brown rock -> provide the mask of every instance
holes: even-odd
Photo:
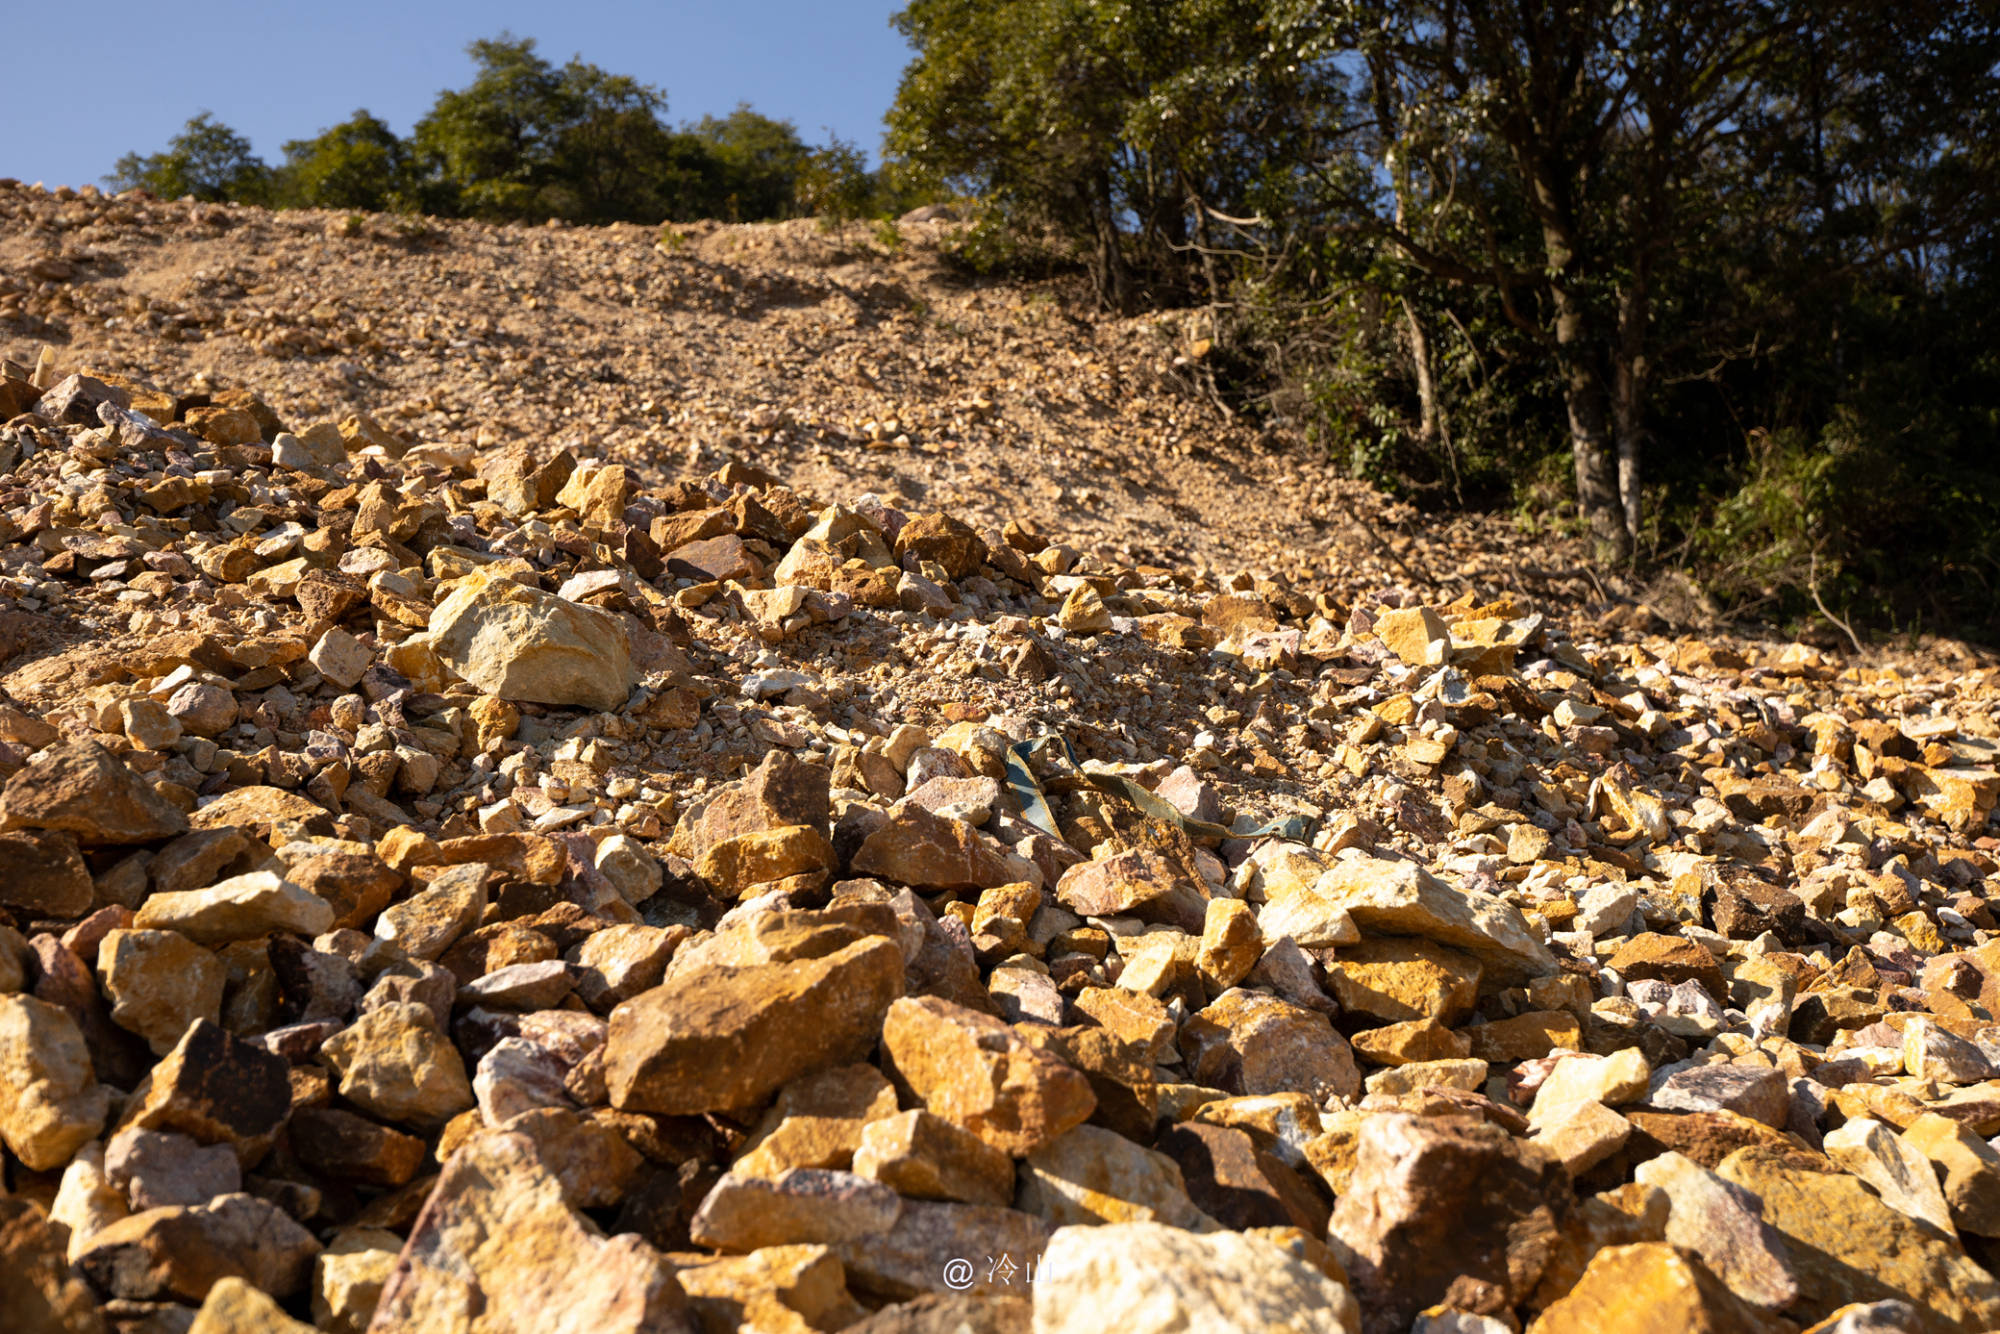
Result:
[[[421,891],[381,912],[373,930],[377,938],[395,943],[409,958],[437,960],[459,938],[479,924],[488,904],[487,886],[493,869],[483,863],[466,863],[445,868]]]
[[[155,854],[149,866],[154,891],[170,893],[198,889],[215,883],[221,871],[245,851],[249,843],[242,831],[234,828],[220,828],[189,833],[168,843]]]
[[[120,1125],[183,1133],[203,1144],[228,1144],[245,1166],[253,1165],[268,1148],[290,1111],[291,1091],[287,1061],[208,1021],[198,1019],[131,1095]]]
[[[1662,1242],[1610,1247],[1598,1252],[1573,1291],[1550,1307],[1530,1326],[1530,1334],[1599,1334],[1613,1330],[1649,1334],[1783,1334],[1792,1327],[1761,1312],[1734,1295],[1697,1260]]]
[[[82,1034],[68,1010],[25,995],[0,995],[0,1141],[31,1170],[48,1171],[62,1167],[81,1145],[98,1135],[108,1110],[108,1093],[97,1081]]]
[[[1476,958],[1424,939],[1408,937],[1381,937],[1343,948],[1324,965],[1328,988],[1346,1012],[1364,1014],[1392,1023],[1430,1019],[1447,1026],[1460,1022],[1474,1008],[1483,971]]]
[[[1581,1028],[1574,1016],[1566,1011],[1535,1011],[1486,1024],[1472,1026],[1464,1030],[1472,1057],[1491,1062],[1510,1062],[1547,1056],[1555,1047],[1578,1051],[1582,1046]]]
[[[331,929],[364,929],[390,902],[393,895],[403,885],[403,876],[372,853],[331,851],[314,853],[289,862],[284,877],[330,905],[335,915]]]
[[[56,1231],[36,1205],[19,1196],[0,1197],[0,1312],[6,1312],[12,1334],[106,1334],[109,1328],[89,1287],[71,1271]]]
[[[1199,1231],[1215,1231],[1219,1225],[1193,1204],[1176,1161],[1167,1155],[1146,1149],[1111,1131],[1088,1125],[1074,1128],[1029,1155],[1020,1168],[1019,1207],[1048,1221],[1053,1226],[1141,1221],[1155,1221]]]
[[[828,1247],[816,1245],[768,1247],[741,1257],[722,1257],[678,1270],[678,1277],[689,1298],[689,1306],[707,1334],[736,1334],[740,1330],[812,1330],[853,1328],[863,1311],[846,1290],[844,1269]]]
[[[965,822],[937,815],[918,805],[903,805],[880,827],[866,837],[849,862],[854,874],[874,876],[924,889],[984,889],[1031,879],[1040,875],[1032,866]]]
[[[608,1240],[563,1200],[560,1185],[537,1158],[531,1142],[518,1134],[490,1133],[475,1137],[447,1163],[388,1279],[370,1327],[372,1334],[431,1334],[440,1327],[520,1332],[566,1328],[603,1334],[695,1334],[681,1287],[662,1256],[630,1232]]]
[[[805,763],[785,750],[773,748],[747,777],[686,810],[667,849],[692,863],[717,844],[745,834],[801,825],[824,831],[830,824],[829,771],[823,766]]]
[[[1782,1311],[1800,1296],[1800,1284],[1789,1266],[1781,1236],[1762,1217],[1762,1206],[1754,1195],[1678,1154],[1670,1153],[1642,1162],[1635,1175],[1638,1183],[1663,1191],[1671,1202],[1664,1239],[1693,1253],[1738,1296],[1755,1307],[1770,1311]]]
[[[1497,1126],[1465,1119],[1416,1117],[1400,1113],[1380,1113],[1362,1122],[1352,1181],[1333,1211],[1328,1240],[1350,1275],[1364,1312],[1363,1329],[1371,1334],[1400,1334],[1421,1309],[1437,1303],[1480,1315],[1505,1312],[1532,1291],[1551,1256],[1573,1203],[1567,1174],[1546,1150],[1515,1140]]]
[[[852,1242],[884,1232],[894,1225],[902,1205],[894,1189],[849,1172],[795,1168],[774,1178],[725,1174],[708,1193],[691,1222],[691,1235],[696,1244],[741,1254],[769,1246]]]
[[[74,833],[22,831],[0,834],[0,906],[18,908],[32,915],[65,918],[80,917],[89,912],[94,898],[93,881],[79,851]]]
[[[97,968],[105,993],[112,1000],[111,1021],[147,1040],[156,1056],[169,1053],[196,1019],[219,1020],[229,967],[214,954],[174,931],[113,930],[105,936],[97,952]]]
[[[1920,1331],[1975,1331],[2000,1325],[2000,1283],[1966,1257],[1956,1244],[1880,1201],[1862,1182],[1844,1174],[1810,1170],[1787,1152],[1753,1147],[1738,1151],[1722,1164],[1718,1175],[1747,1189],[1761,1200],[1765,1219],[1782,1236],[1789,1265],[1800,1281],[1802,1314],[1816,1320],[1842,1304],[1896,1298],[1909,1302],[1918,1311]]]
[[[1961,1231],[1984,1237],[2000,1236],[2000,1153],[1962,1124],[1946,1116],[1928,1112],[1916,1118],[1903,1132],[1904,1141],[1933,1164],[1954,1224]]]
[[[458,675],[501,699],[611,711],[623,705],[637,680],[624,625],[611,613],[528,588],[505,577],[476,573],[459,582],[429,616],[429,629],[437,656]]]
[[[383,1187],[403,1186],[415,1177],[428,1154],[424,1140],[394,1130],[348,1111],[330,1107],[303,1107],[294,1112],[290,1126],[289,1141],[300,1162],[329,1181],[352,1181]]]
[[[1431,1018],[1392,1024],[1356,1033],[1351,1039],[1353,1050],[1365,1060],[1378,1065],[1395,1066],[1417,1062],[1468,1058],[1471,1054],[1471,1041],[1467,1035],[1444,1027]]]
[[[330,928],[335,917],[329,904],[270,871],[259,871],[231,878],[205,889],[153,894],[140,908],[133,923],[138,929],[174,931],[200,944],[217,946],[283,931],[311,938]]]
[[[913,516],[896,535],[894,551],[899,558],[910,555],[938,564],[952,579],[962,579],[976,572],[984,560],[985,544],[969,525],[945,513],[931,513]]]
[[[1096,1103],[1084,1075],[1052,1056],[1034,1049],[1002,1021],[935,997],[905,998],[890,1006],[881,1027],[883,1053],[895,1074],[934,1114],[959,1125],[992,1146],[1017,1157],[1027,1155],[1089,1117]]]
[[[1717,961],[1707,948],[1683,937],[1646,933],[1629,938],[1612,957],[1609,966],[1628,980],[1658,980],[1673,984],[1694,980],[1719,1000],[1727,1002],[1728,994]]]
[[[882,1016],[902,990],[903,962],[900,951],[886,938],[855,940],[823,956],[745,968],[715,966],[676,976],[666,984],[623,1003],[612,1011],[605,1060],[612,1105],[626,1110],[684,1114],[753,1108],[799,1076],[865,1058],[882,1029]]]
[[[1094,1334],[1112,1324],[1123,1334],[1194,1334],[1201,1332],[1269,1331],[1275,1334],[1355,1334],[1362,1328],[1361,1314],[1346,1287],[1316,1266],[1262,1237],[1223,1232],[1204,1235],[1144,1222],[1063,1229],[1049,1240],[1033,1289],[1037,1334]]]
[[[1192,1122],[1173,1127],[1160,1136],[1154,1147],[1177,1162],[1190,1197],[1197,1208],[1226,1227],[1239,1230],[1263,1227],[1296,1227],[1316,1237],[1323,1236],[1329,1207],[1319,1195],[1274,1154],[1260,1148],[1248,1133],[1219,1125]]]
[[[111,1186],[122,1190],[133,1212],[173,1205],[201,1205],[223,1195],[242,1191],[242,1170],[231,1147],[225,1144],[202,1145],[186,1135],[127,1127],[113,1136],[103,1156],[104,1177]]]
[[[1789,1083],[1781,1070],[1764,1066],[1724,1064],[1689,1068],[1670,1075],[1652,1094],[1650,1104],[1659,1110],[1700,1112],[1731,1111],[1773,1127],[1785,1127],[1790,1115]]]
[[[1102,860],[1078,864],[1065,872],[1055,887],[1058,900],[1082,916],[1135,916],[1142,920],[1171,925],[1194,934],[1203,933],[1209,899],[1205,889],[1164,856],[1148,847],[1124,850]]]
[[[321,1053],[339,1078],[340,1095],[368,1114],[389,1121],[434,1126],[473,1106],[476,1100],[460,1054],[435,1026],[435,1017],[426,1006],[397,1001],[369,1011],[325,1043]]]
[[[888,1231],[835,1247],[852,1287],[889,1299],[902,1300],[925,1292],[950,1292],[944,1267],[951,1259],[978,1256],[968,1292],[987,1295],[1021,1291],[1027,1261],[1042,1254],[1050,1233],[1044,1221],[1013,1209],[911,1200],[904,1202],[894,1226]],[[1011,1261],[1011,1269],[1000,1264],[1002,1259]]]
[[[274,1205],[250,1195],[234,1193],[200,1206],[169,1206],[145,1211],[108,1225],[91,1236],[74,1263],[99,1290],[124,1299],[200,1301],[222,1278],[237,1277],[268,1293],[285,1298],[303,1289],[320,1246],[313,1236]]]
[[[208,1293],[187,1334],[313,1334],[314,1327],[290,1318],[272,1298],[239,1278],[231,1276],[218,1280]]]
[[[852,1160],[855,1173],[887,1185],[904,1197],[1000,1206],[1011,1204],[1016,1186],[1012,1159],[968,1130],[920,1108],[864,1124]]]
[[[1316,1100],[1357,1097],[1362,1082],[1350,1048],[1324,1015],[1257,992],[1231,990],[1187,1021],[1180,1037],[1194,1078],[1202,1084],[1243,1094],[1303,1091]]]
[[[0,792],[0,830],[45,830],[70,832],[87,845],[144,843],[171,837],[188,831],[188,817],[156,793],[143,779],[95,741],[78,741],[55,746],[36,762],[15,772]]]

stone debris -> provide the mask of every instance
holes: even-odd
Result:
[[[1380,496],[1276,476],[1238,425],[1168,426],[1148,325],[1090,323],[1058,382],[1021,330],[968,359],[805,227],[704,229],[687,255],[631,230],[446,228],[425,252],[365,221],[357,242],[520,297],[503,320],[377,277],[328,217],[18,189],[0,191],[0,454],[0,1308],[35,1331],[605,1331],[1210,1331],[1989,1330],[2000,1318],[2000,940],[1987,889],[2000,869],[2000,669],[1948,646],[1861,661],[1804,644],[1673,632],[1664,614],[1545,567],[1562,546],[1473,523],[1420,535]],[[630,364],[601,326],[559,357],[529,345],[530,274],[558,273],[589,321],[670,305],[700,339]],[[217,262],[177,295],[110,297],[148,228]],[[1347,513],[1347,528],[1166,510],[1162,496],[1236,493],[1213,458],[1239,456],[1267,508]],[[1087,399],[1161,443],[1159,470],[1128,487]],[[291,260],[373,293],[357,307],[287,294]],[[988,337],[985,281],[923,287]],[[740,369],[765,398],[734,405],[682,353]],[[30,318],[65,323],[46,361],[17,345]],[[67,256],[68,280],[15,280],[43,253]],[[928,240],[897,271],[933,284]]]

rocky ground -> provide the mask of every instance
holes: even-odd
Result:
[[[784,227],[530,231],[0,190],[0,1306],[14,1331],[508,1331],[1211,1332],[1982,1331],[2000,1323],[2000,937],[1988,900],[2000,766],[1995,668],[1954,645],[1896,657],[1688,629],[1700,606],[1588,575],[1565,546],[1487,520],[1430,526],[1360,487],[1330,485],[1200,395],[1198,329],[1081,315],[1055,289],[964,282],[939,262],[936,223],[887,237]]]

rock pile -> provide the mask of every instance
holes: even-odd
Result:
[[[6,365],[0,452],[0,1306],[22,1331],[586,1331],[1234,1331],[1979,1331],[2000,1325],[2000,934],[1985,892],[1995,869],[1996,677],[1846,666],[1807,646],[1648,637],[1549,605],[1353,579],[1220,576],[1078,552],[1029,523],[908,510],[876,494],[809,495],[742,461],[684,477],[635,460],[421,441],[366,416],[292,421],[246,390],[178,394],[106,368]]]

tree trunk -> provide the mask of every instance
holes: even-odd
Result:
[[[1554,333],[1571,438],[1579,512],[1590,531],[1596,562],[1607,565],[1626,563],[1632,551],[1612,465],[1613,447],[1610,395],[1604,372],[1608,349],[1601,342],[1609,331],[1595,318],[1575,285],[1586,275],[1574,229],[1569,226],[1559,178],[1545,174],[1532,176],[1545,212],[1543,229],[1544,251],[1553,280],[1550,291],[1555,316]]]
[[[1595,559],[1602,564],[1621,564],[1629,559],[1631,548],[1612,465],[1613,441],[1610,404],[1586,313],[1576,298],[1561,285],[1554,289],[1556,339],[1572,446],[1579,511],[1591,534]]]
[[[1427,446],[1437,439],[1440,424],[1438,398],[1432,369],[1430,349],[1426,333],[1411,304],[1406,300],[1402,303],[1408,341],[1412,358],[1420,404],[1419,441]]]
[[[1112,207],[1108,176],[1101,176],[1095,185],[1092,197],[1092,217],[1097,236],[1097,251],[1092,266],[1100,303],[1118,314],[1127,313],[1130,297],[1130,283],[1120,243],[1116,217]]]
[[[1618,484],[1623,520],[1631,552],[1636,556],[1641,520],[1641,451],[1646,439],[1644,416],[1650,370],[1646,349],[1649,318],[1649,296],[1646,257],[1642,254],[1620,298],[1618,339],[1612,385],[1612,413],[1617,452]]]

